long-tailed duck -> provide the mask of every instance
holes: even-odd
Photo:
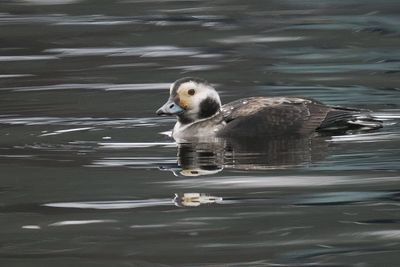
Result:
[[[368,111],[344,107],[329,106],[313,99],[294,97],[252,97],[241,99],[222,105],[217,91],[206,81],[200,78],[186,77],[175,81],[170,88],[170,96],[167,102],[157,111],[157,115],[177,115],[177,122],[173,129],[172,136],[176,139],[189,139],[195,137],[236,137],[302,135],[310,134],[313,132],[344,131],[357,129],[364,130],[370,130],[382,127],[382,122],[371,116]]]

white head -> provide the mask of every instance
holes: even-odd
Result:
[[[180,123],[183,124],[191,123],[204,118],[210,117],[217,113],[221,106],[221,102],[218,94],[214,88],[206,81],[202,79],[190,77],[186,77],[178,80],[173,83],[170,88],[170,96],[166,104],[164,104],[161,108],[157,110],[157,115],[177,115]]]

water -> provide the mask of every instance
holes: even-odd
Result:
[[[229,1],[153,1],[8,0],[0,2],[0,266],[355,266],[397,266],[400,259],[400,101],[400,22],[398,1]],[[172,128],[175,118],[155,117],[155,110],[167,99],[169,83],[182,76],[200,76],[215,84],[224,103],[242,97],[264,95],[291,95],[312,97],[329,104],[367,108],[384,121],[386,127],[376,132],[294,139],[274,140],[228,144],[176,144],[164,133]]]

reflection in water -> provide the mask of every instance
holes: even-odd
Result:
[[[88,209],[98,209],[102,210],[115,209],[128,209],[149,207],[169,205],[172,203],[171,199],[166,198],[164,199],[156,199],[134,200],[130,200],[108,201],[99,201],[77,202],[70,202],[52,203],[48,203],[41,205],[45,207],[61,208],[65,208]]]
[[[171,169],[175,174],[179,174],[185,176],[193,176],[208,175],[218,173],[224,169],[249,170],[283,169],[311,163],[323,159],[327,152],[328,144],[323,137],[317,136],[311,137],[293,137],[266,139],[262,138],[242,139],[215,139],[211,142],[187,143],[178,144],[178,160],[179,170]]]
[[[217,197],[209,195],[202,193],[185,193],[181,194],[175,194],[174,202],[176,206],[181,207],[196,207],[205,204],[211,204],[215,203],[217,204],[222,203],[223,199],[222,197]]]
[[[224,200],[226,205],[229,202],[220,197],[213,196],[203,193],[184,193],[180,194],[176,193],[173,198],[153,199],[129,200],[107,201],[98,201],[76,202],[68,202],[50,203],[46,203],[41,206],[45,207],[54,208],[75,209],[112,210],[129,209],[146,208],[153,207],[170,206],[174,205],[178,207],[197,207],[204,204],[221,204]]]
[[[399,197],[400,191],[368,191],[356,192],[352,191],[350,192],[331,192],[315,194],[309,194],[299,195],[295,197],[291,196],[287,197],[279,196],[225,196],[223,197],[200,192],[175,193],[173,198],[147,199],[125,200],[103,201],[71,202],[46,203],[41,205],[42,207],[67,209],[106,210],[136,209],[143,208],[168,206],[185,207],[197,207],[207,205],[240,205],[247,204],[264,206],[273,205],[295,205],[299,206],[344,205],[366,202],[379,201],[396,204],[400,201]],[[377,222],[363,222],[341,221],[341,223],[345,223],[368,224]],[[390,223],[395,223],[397,221],[389,220]],[[382,223],[388,223],[386,220]]]
[[[341,247],[339,248],[327,246],[326,247],[309,249],[305,250],[294,251],[287,253],[282,254],[282,258],[288,261],[297,261],[324,256],[331,255],[349,254],[354,253],[360,254],[364,253],[367,254],[383,252],[389,250],[384,248],[372,246],[357,246],[356,245],[349,247]],[[334,266],[341,266],[339,265],[331,265]],[[288,265],[291,266],[293,265]]]

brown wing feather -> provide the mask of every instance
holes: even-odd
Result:
[[[227,125],[219,134],[223,136],[251,136],[262,135],[273,136],[301,134],[306,134],[311,132],[318,128],[321,123],[325,118],[330,108],[312,100],[299,98],[277,97],[268,98],[264,97],[253,97],[235,101],[225,105],[222,108],[222,112]]]

